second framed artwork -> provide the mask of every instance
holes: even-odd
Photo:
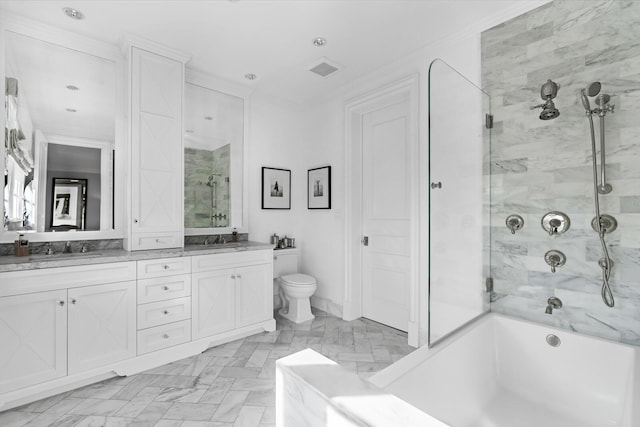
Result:
[[[308,170],[308,209],[331,209],[331,166],[326,166]]]
[[[291,170],[262,167],[262,209],[291,209]]]

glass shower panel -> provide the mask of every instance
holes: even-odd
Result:
[[[490,118],[490,97],[456,70],[437,58],[431,64],[429,70],[429,313],[429,346],[489,310],[489,296],[485,282],[489,269],[489,208],[490,196],[488,166],[490,138],[487,122]]]

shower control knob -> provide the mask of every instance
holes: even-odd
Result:
[[[551,267],[551,273],[555,273],[557,268],[563,266],[566,262],[566,256],[561,252],[557,250],[551,250],[545,253],[544,258],[545,262]]]
[[[435,189],[438,188],[438,189],[442,188],[442,183],[440,182],[432,182],[431,185],[431,189]]]

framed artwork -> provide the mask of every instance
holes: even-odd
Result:
[[[72,230],[85,230],[86,208],[87,179],[79,179],[53,178],[52,191],[51,224],[51,229],[59,231]]]
[[[262,167],[262,209],[291,209],[291,170]]]
[[[308,209],[331,209],[331,166],[317,168],[308,170]]]

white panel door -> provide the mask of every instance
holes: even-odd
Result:
[[[245,267],[237,268],[235,273],[236,279],[236,300],[237,318],[236,327],[240,327],[264,321],[273,318],[273,275],[271,265],[257,265]]]
[[[197,339],[210,336],[233,329],[235,325],[236,308],[235,285],[235,269],[223,269],[212,271],[192,274],[192,316],[193,338]]]
[[[411,274],[410,239],[411,214],[410,199],[410,116],[409,99],[402,101],[363,115],[363,192],[362,209],[363,233],[368,239],[368,246],[363,246],[363,295],[362,308],[363,316],[376,321],[404,331],[408,330]]]
[[[136,286],[136,281],[124,282],[68,289],[68,363],[69,375],[136,356],[136,302],[135,298]]]
[[[0,298],[0,393],[2,393],[65,376],[67,372],[67,309],[66,305],[67,295],[66,289],[56,291],[44,292]]]

